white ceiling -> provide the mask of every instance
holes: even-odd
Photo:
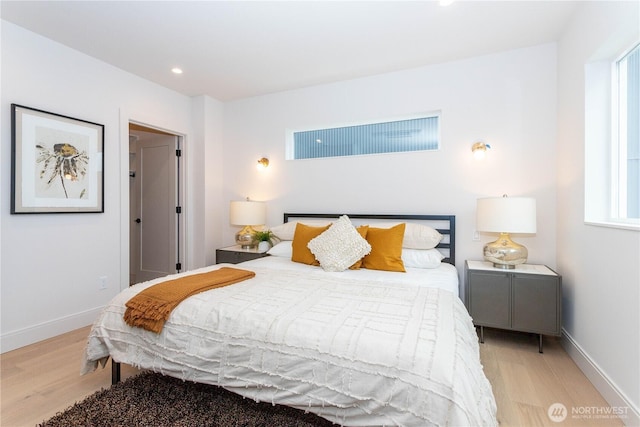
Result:
[[[189,96],[206,95],[224,101],[377,74],[556,41],[582,1],[457,1],[444,8],[436,1],[254,1],[13,1],[1,0],[0,9],[2,18],[127,71]],[[169,71],[173,66],[184,69],[183,75],[174,75]]]

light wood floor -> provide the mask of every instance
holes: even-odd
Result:
[[[545,337],[544,354],[538,354],[537,337],[532,335],[485,329],[485,343],[480,345],[482,362],[487,376],[491,382],[498,407],[498,420],[502,426],[619,426],[624,424],[618,419],[597,419],[575,418],[571,415],[572,407],[609,407],[604,400],[561,347],[559,339]],[[81,358],[89,328],[87,327],[38,343],[0,355],[1,409],[0,425],[4,427],[34,426],[96,391],[110,386],[110,367],[79,377]],[[548,406],[560,402],[567,408],[569,415],[562,423],[553,423],[547,415]],[[137,373],[136,369],[123,365],[122,372],[123,379]]]
[[[572,415],[573,407],[578,411],[585,407],[606,408],[610,406],[584,375],[562,347],[560,338],[544,337],[543,355],[538,352],[538,335],[511,332],[485,328],[484,336],[485,342],[480,347],[481,360],[487,377],[492,385],[498,408],[498,421],[504,426],[621,426],[625,423],[618,418],[590,418],[586,416]],[[559,402],[566,407],[568,415],[563,422],[552,422],[548,415],[549,406]]]

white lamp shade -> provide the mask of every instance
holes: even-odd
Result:
[[[231,201],[230,208],[230,223],[233,225],[239,225],[243,226],[252,225],[264,225],[266,222],[266,205],[264,202],[250,201]]]
[[[478,231],[486,232],[507,233],[536,233],[536,202],[534,198],[514,197],[495,197],[491,198],[482,198],[477,200],[477,207],[476,226]]]

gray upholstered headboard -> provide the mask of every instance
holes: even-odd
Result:
[[[455,215],[424,215],[402,214],[346,214],[355,224],[363,224],[374,221],[377,222],[413,222],[427,225],[435,229],[445,237],[436,248],[442,251],[445,257],[443,261],[455,266]],[[296,213],[284,213],[284,222],[288,222],[293,220],[312,219],[335,219],[345,214],[318,214]]]

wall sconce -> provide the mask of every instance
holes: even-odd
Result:
[[[269,165],[269,159],[265,157],[261,157],[257,162],[257,166],[256,166],[258,170],[262,170],[266,169]]]
[[[483,142],[477,142],[472,145],[472,149],[473,157],[477,160],[481,160],[482,158],[483,160],[486,155],[487,149],[488,151],[491,147],[490,145]]]

